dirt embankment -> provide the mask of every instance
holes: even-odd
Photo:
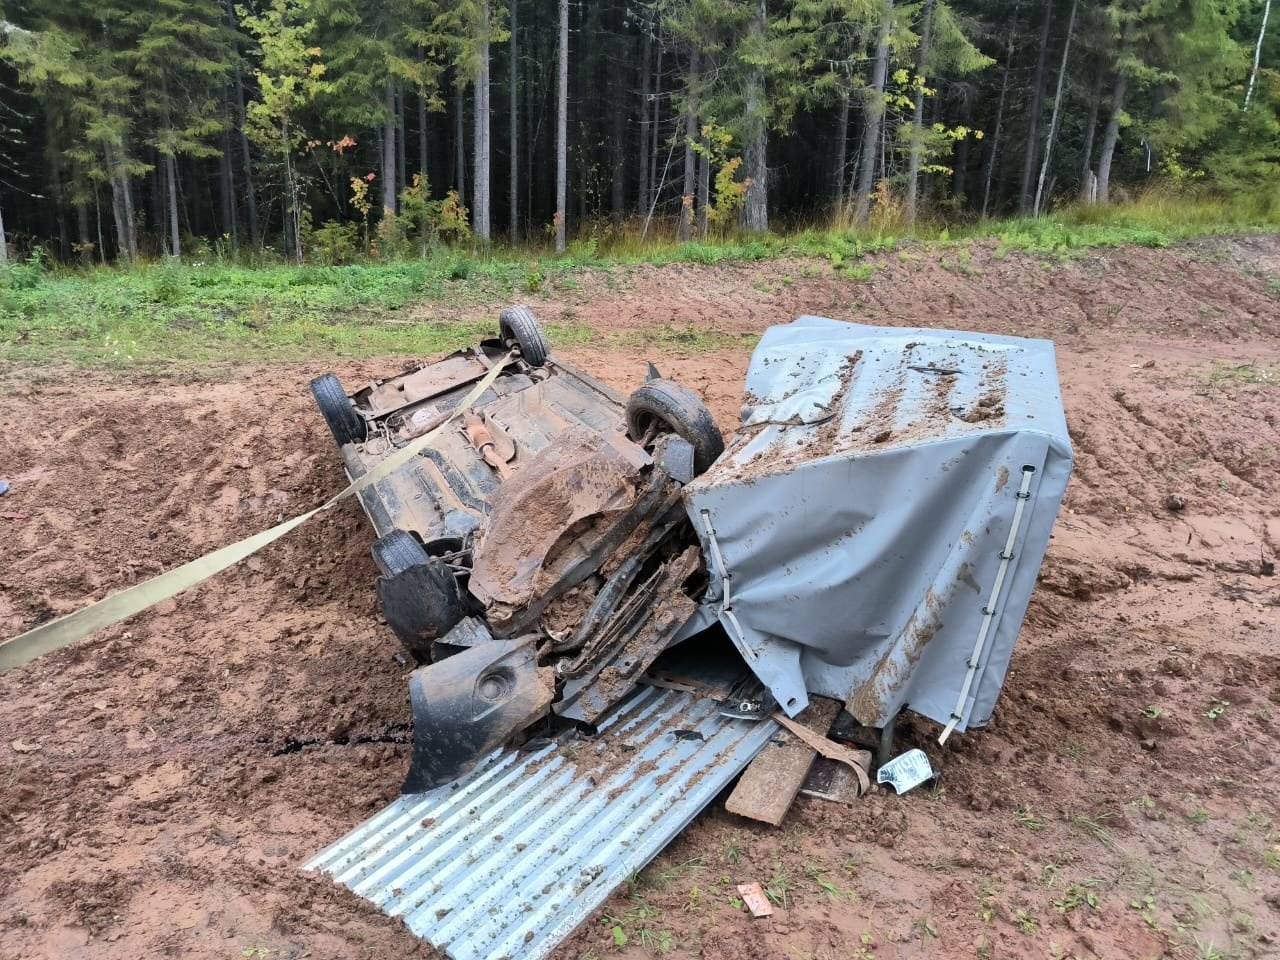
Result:
[[[984,249],[887,256],[868,282],[844,277],[822,262],[633,269],[534,305],[550,321],[567,315],[616,337],[567,352],[571,360],[626,391],[642,380],[644,355],[706,398],[724,427],[733,427],[750,347],[733,339],[806,312],[876,323],[966,328],[1054,338],[1078,465],[992,726],[936,746],[928,723],[907,723],[903,742],[925,748],[943,774],[936,790],[874,795],[852,810],[803,800],[777,832],[735,818],[714,803],[653,866],[560,949],[558,956],[849,957],[1266,957],[1280,952],[1280,829],[1275,822],[1280,688],[1280,589],[1273,568],[1280,545],[1279,240],[1248,238],[1168,251],[1123,250],[1054,265]],[[0,957],[370,957],[430,955],[404,928],[354,897],[298,873],[299,863],[394,796],[408,761],[406,685],[392,633],[377,619],[368,524],[348,503],[239,567],[133,621],[0,680]],[[339,459],[305,392],[308,378],[331,366],[351,385],[400,363],[329,361],[190,378],[4,370],[8,398],[0,415],[0,475],[12,483],[0,518],[0,636],[8,636],[318,503],[343,483]],[[733,906],[734,883],[761,880],[779,903],[774,920],[754,923]]]

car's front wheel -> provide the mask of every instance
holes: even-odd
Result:
[[[642,443],[656,432],[673,432],[688,442],[694,447],[694,473],[700,474],[710,467],[724,450],[723,437],[707,407],[695,393],[671,380],[659,378],[645,383],[632,394],[627,404],[625,413],[628,436],[637,443]]]

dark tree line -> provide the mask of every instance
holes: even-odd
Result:
[[[1225,191],[1274,190],[1280,168],[1280,45],[1268,31],[1270,0],[428,0],[3,0],[0,4],[0,218],[0,259],[36,247],[67,261],[264,250],[298,261],[405,252],[470,234],[482,242],[555,242],[621,228],[679,240],[790,221],[898,219],[1040,213],[1068,199],[1102,203],[1154,179],[1208,182]]]

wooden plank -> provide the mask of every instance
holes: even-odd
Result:
[[[748,766],[726,802],[726,809],[730,812],[777,826],[781,823],[803,784],[817,752],[791,733],[782,730],[776,739],[779,743],[770,742]],[[800,723],[825,735],[830,729],[841,707],[838,701],[813,696],[809,706],[795,719]]]
[[[753,918],[757,919],[772,916],[773,912],[772,905],[758,882],[738,885],[737,889]]]

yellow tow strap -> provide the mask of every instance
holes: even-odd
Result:
[[[313,517],[380,480],[410,460],[439,436],[454,418],[472,406],[512,359],[514,352],[508,352],[475,386],[442,423],[392,454],[319,507],[243,540],[224,547],[142,583],[135,585],[27,632],[0,642],[0,674],[23,665],[43,655],[78,642],[104,628],[141,612],[194,586],[255,553]]]

